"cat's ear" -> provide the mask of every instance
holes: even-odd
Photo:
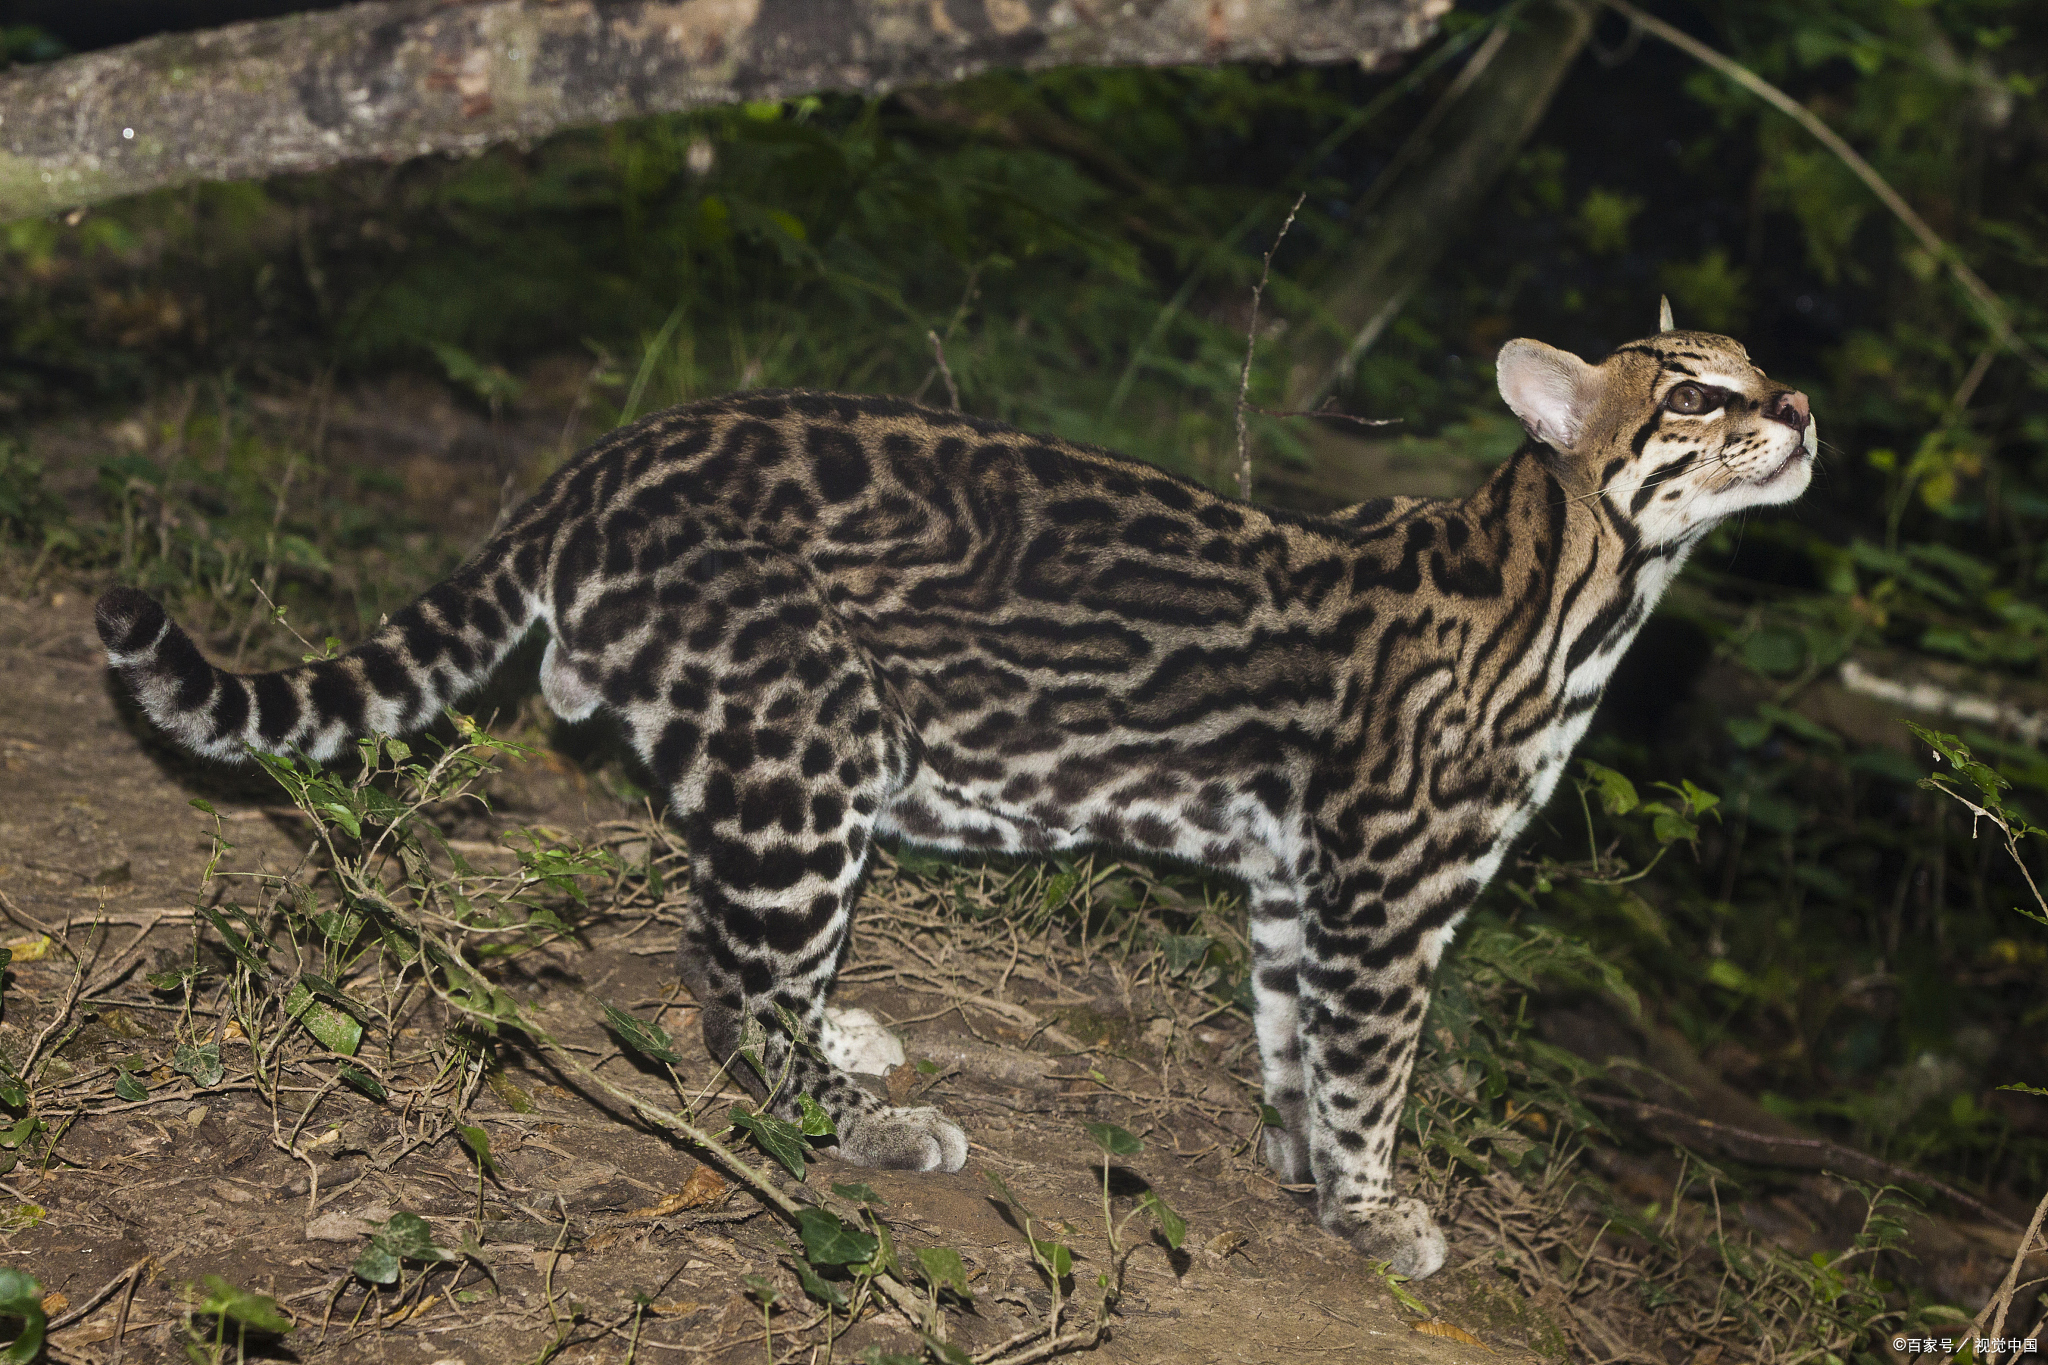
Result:
[[[1674,330],[1675,325],[1668,296],[1660,296],[1658,331],[1662,333]]]
[[[1497,359],[1497,381],[1501,396],[1533,437],[1559,450],[1570,450],[1579,440],[1598,403],[1604,380],[1601,370],[1574,355],[1531,339],[1514,339],[1504,344]]]

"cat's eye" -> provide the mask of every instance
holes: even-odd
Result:
[[[1709,410],[1710,399],[1708,391],[1698,384],[1682,383],[1671,390],[1664,402],[1671,411],[1684,415],[1696,415]]]

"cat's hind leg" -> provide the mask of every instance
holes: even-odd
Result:
[[[716,550],[716,568],[700,569],[686,604],[671,592],[648,639],[668,647],[633,649],[627,674],[599,678],[608,700],[624,714],[636,748],[669,792],[692,855],[693,914],[677,962],[701,1006],[706,1046],[783,1118],[801,1118],[800,1095],[814,1100],[834,1122],[841,1157],[868,1166],[951,1171],[965,1164],[965,1134],[932,1108],[897,1108],[862,1086],[844,1063],[877,1060],[847,1046],[849,1029],[829,1024],[824,997],[847,952],[853,903],[869,854],[875,815],[910,775],[909,730],[879,687],[867,660],[796,565],[774,552],[750,546]]]
[[[1304,1059],[1298,989],[1303,930],[1301,894],[1292,886],[1252,883],[1249,888],[1252,991],[1255,1009],[1255,1029],[1260,1049],[1265,1104],[1278,1113],[1280,1122],[1266,1124],[1263,1140],[1266,1161],[1283,1184],[1302,1184],[1312,1180],[1309,1139],[1309,1084]]]

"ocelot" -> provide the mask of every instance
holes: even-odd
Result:
[[[947,849],[1030,854],[1095,844],[1176,857],[1236,878],[1247,889],[1265,1098],[1283,1116],[1265,1151],[1283,1181],[1315,1183],[1321,1223],[1411,1277],[1438,1269],[1446,1245],[1426,1209],[1394,1188],[1394,1137],[1434,970],[1459,920],[1558,779],[1621,653],[1703,532],[1733,512],[1794,499],[1807,485],[1817,443],[1806,397],[1766,378],[1732,339],[1668,329],[1592,364],[1533,340],[1511,340],[1498,355],[1498,388],[1530,439],[1468,499],[1379,498],[1327,516],[1258,508],[1124,457],[903,400],[796,391],[745,392],[660,412],[608,435],[559,471],[455,573],[342,656],[250,677],[217,670],[153,599],[115,587],[97,607],[108,656],[155,723],[201,754],[234,760],[250,749],[330,757],[355,735],[413,731],[492,671],[536,621],[549,630],[540,685],[554,711],[571,719],[608,709],[666,792],[693,857],[693,921],[677,956],[714,1056],[727,1059],[754,1030],[763,1066],[826,1108],[850,1162],[950,1172],[964,1165],[966,1136],[933,1108],[893,1108],[848,1073],[878,1069],[873,1021],[827,1011],[824,997],[849,947],[849,912],[877,836]],[[817,1047],[796,1046],[784,1011]]]

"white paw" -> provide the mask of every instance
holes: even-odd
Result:
[[[856,1074],[880,1076],[905,1063],[906,1055],[902,1043],[870,1013],[859,1008],[828,1007],[824,1011],[824,1021],[819,1033],[818,1046],[828,1062],[837,1069]]]
[[[841,1125],[839,1157],[853,1164],[875,1168],[954,1172],[963,1168],[969,1147],[963,1130],[943,1117],[936,1108],[886,1108],[851,1120]]]
[[[1333,1219],[1326,1215],[1323,1223],[1371,1259],[1389,1261],[1392,1273],[1417,1280],[1430,1276],[1444,1265],[1448,1250],[1446,1240],[1425,1205],[1419,1200],[1404,1197],[1387,1204],[1351,1210]]]

